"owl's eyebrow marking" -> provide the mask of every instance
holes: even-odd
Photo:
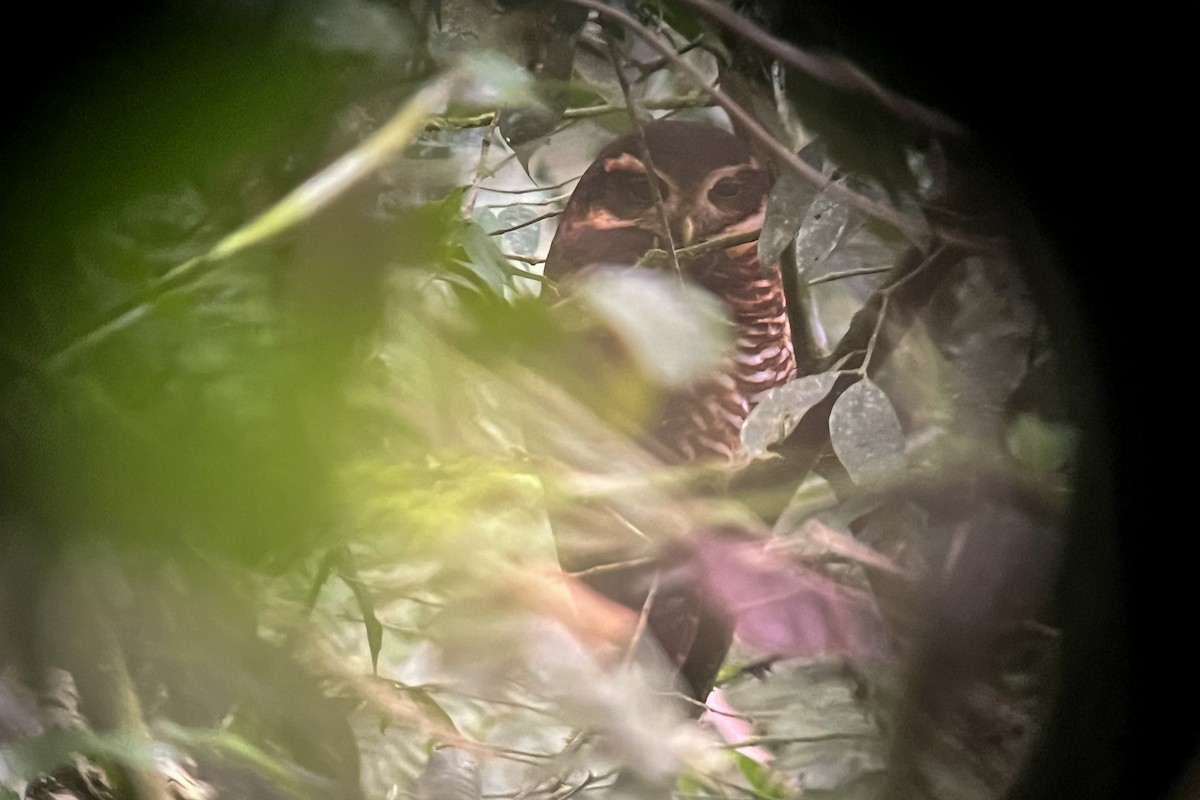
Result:
[[[731,177],[737,177],[744,173],[756,173],[762,170],[755,162],[750,162],[721,168],[713,171],[705,182],[703,189],[706,191],[723,179]]]
[[[628,153],[623,153],[618,156],[604,160],[603,166],[604,172],[615,172],[619,171],[630,172],[639,172],[644,174],[646,170],[645,166],[641,160],[632,154]]]
[[[607,159],[603,163],[603,170],[607,173],[623,173],[645,175],[647,171],[644,163],[636,156],[630,153],[623,153],[618,156]],[[671,177],[658,170],[654,170],[656,175],[661,183],[666,185],[670,193],[676,193],[680,189]]]

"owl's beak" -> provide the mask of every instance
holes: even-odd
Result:
[[[686,247],[692,244],[695,234],[695,225],[693,221],[690,217],[685,217],[682,222],[679,228],[679,235],[675,245]]]

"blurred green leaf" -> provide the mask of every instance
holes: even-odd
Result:
[[[1009,453],[1023,465],[1039,473],[1059,472],[1068,466],[1077,447],[1079,437],[1077,428],[1072,425],[1047,421],[1031,413],[1022,413],[1009,423],[1005,433],[1005,441]]]
[[[123,764],[149,768],[155,762],[152,744],[123,732],[99,734],[84,730],[56,730],[37,736],[18,740],[0,747],[0,761],[4,762],[10,775],[18,776],[27,781],[39,776],[47,775],[64,766],[72,764],[78,754],[85,753],[93,757],[108,758]]]
[[[249,771],[294,797],[315,800],[335,796],[338,790],[328,779],[311,772],[292,762],[267,751],[240,735],[227,731],[185,727],[165,720],[155,722],[154,731],[164,739],[184,745],[192,752],[205,754],[233,767]]]

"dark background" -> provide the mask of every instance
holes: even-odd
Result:
[[[1050,244],[1043,265],[1053,264],[1050,280],[1037,280],[1045,304],[1069,321],[1061,328],[1077,338],[1092,359],[1079,365],[1075,390],[1091,434],[1085,443],[1081,511],[1075,522],[1062,588],[1066,654],[1064,702],[1022,789],[1021,798],[1163,798],[1194,749],[1198,716],[1190,709],[1195,662],[1182,657],[1183,637],[1195,626],[1185,609],[1167,606],[1160,589],[1175,580],[1171,545],[1144,523],[1150,506],[1131,445],[1141,421],[1127,401],[1145,328],[1157,309],[1133,308],[1120,232],[1131,228],[1113,198],[1136,190],[1115,187],[1124,143],[1109,132],[1115,124],[1131,124],[1109,94],[1108,58],[1099,36],[1084,36],[1071,18],[1047,15],[1042,4],[897,3],[868,9],[832,0],[778,1],[775,34],[802,45],[840,50],[884,84],[966,122],[976,136],[975,166],[991,173],[996,194],[1007,197],[1015,221],[1035,226]],[[7,94],[0,167],[5,189],[0,211],[5,279],[30,277],[10,234],[29,241],[28,228],[43,214],[56,222],[45,235],[83,218],[117,186],[137,186],[137,176],[152,173],[163,154],[137,152],[120,134],[162,121],[137,119],[137,94],[116,93],[132,118],[101,115],[110,87],[134,80],[140,92],[174,92],[218,79],[242,59],[256,59],[261,28],[278,4],[246,0],[196,0],[153,4],[26,5],[20,22],[10,21],[10,42],[4,53]]]

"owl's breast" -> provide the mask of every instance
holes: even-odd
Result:
[[[777,264],[762,271],[756,259],[747,254],[744,258],[719,258],[698,266],[692,277],[725,303],[735,326],[735,348],[721,372],[687,390],[674,392],[667,397],[663,415],[652,436],[676,458],[686,461],[704,458],[731,459],[740,448],[740,431],[745,418],[764,392],[794,378],[796,363],[780,269]]]

